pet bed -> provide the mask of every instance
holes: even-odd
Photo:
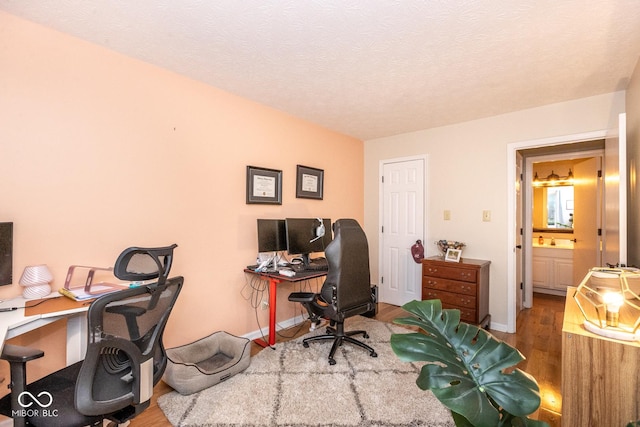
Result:
[[[168,361],[163,380],[182,395],[192,394],[219,383],[246,369],[250,363],[250,340],[232,335],[223,331],[219,331],[197,341],[181,346],[166,350]]]

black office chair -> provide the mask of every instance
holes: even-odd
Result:
[[[378,357],[373,348],[351,336],[362,334],[364,338],[368,338],[368,334],[363,330],[344,332],[344,320],[350,317],[366,313],[374,309],[375,304],[370,283],[370,275],[367,237],[358,222],[352,219],[339,219],[334,224],[334,240],[325,248],[325,257],[328,263],[328,274],[319,294],[303,292],[292,293],[289,297],[290,301],[302,303],[308,311],[310,320],[317,323],[321,317],[330,321],[326,334],[307,338],[303,340],[304,347],[308,347],[310,341],[327,340],[333,340],[333,344],[328,357],[329,363],[333,366],[336,362],[334,356],[337,349],[345,341],[368,350],[371,357]]]
[[[43,356],[43,351],[8,345],[4,346],[1,358],[9,361],[11,372],[11,393],[0,400],[0,412],[14,419],[14,425],[65,426],[101,425],[104,419],[120,424],[134,417],[148,407],[154,386],[161,378],[167,363],[162,337],[167,320],[183,285],[183,277],[168,278],[175,245],[162,248],[128,248],[118,257],[114,269],[115,276],[123,280],[136,282],[158,279],[154,284],[144,284],[100,296],[88,308],[88,341],[85,359],[30,384],[26,385],[26,362]]]

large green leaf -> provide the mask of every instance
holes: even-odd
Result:
[[[496,427],[508,418],[519,419],[518,425],[532,425],[523,420],[540,406],[539,388],[534,378],[514,366],[524,359],[520,352],[477,326],[461,323],[459,310],[442,309],[440,300],[411,301],[402,307],[415,316],[396,319],[396,323],[420,327],[424,333],[393,334],[391,338],[392,349],[402,361],[427,362],[422,368],[416,383],[423,390],[430,389],[440,401],[455,413],[459,414],[475,426]]]

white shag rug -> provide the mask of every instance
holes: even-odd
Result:
[[[311,342],[309,348],[303,348],[302,341],[304,337],[325,333],[323,327],[295,340],[277,344],[275,350],[267,348],[252,357],[250,367],[226,381],[192,395],[183,396],[174,391],[158,397],[158,404],[173,425],[182,427],[195,426],[288,426],[292,427],[311,426],[356,426],[361,427],[394,426],[455,426],[450,411],[440,403],[430,391],[420,390],[416,385],[420,364],[401,362],[390,347],[391,333],[407,333],[408,329],[392,324],[357,316],[346,320],[345,330],[365,329],[370,337],[362,340],[375,349],[378,357],[370,357],[368,351],[345,342],[336,353],[336,365],[330,366],[327,359],[332,341]]]

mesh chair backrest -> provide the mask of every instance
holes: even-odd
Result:
[[[368,245],[366,235],[356,220],[350,219],[339,219],[334,224],[334,240],[324,249],[329,268],[326,280],[322,290],[323,298],[327,301],[331,301],[330,296],[326,294],[334,285],[336,290],[336,299],[335,304],[337,312],[344,311],[359,306],[368,304],[372,302]]]
[[[89,338],[86,357],[83,362],[77,382],[75,400],[78,411],[86,415],[101,415],[117,411],[129,406],[134,406],[148,401],[154,385],[162,375],[166,366],[166,356],[162,342],[162,334],[169,316],[182,287],[183,277],[174,277],[166,281],[164,285],[147,285],[116,292],[100,297],[90,306],[88,316]]]
[[[124,250],[117,259],[114,268],[114,275],[121,280],[136,281],[145,281],[155,279],[161,284],[166,280],[170,271],[173,259],[173,250],[178,246],[175,244],[169,246],[156,248],[150,248],[132,247]]]

